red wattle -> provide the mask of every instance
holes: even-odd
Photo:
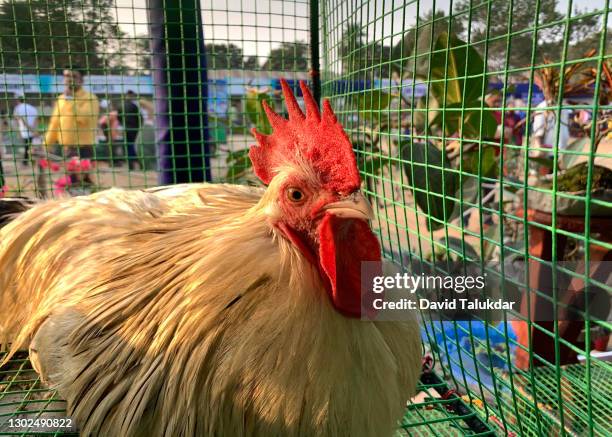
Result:
[[[346,316],[358,318],[362,316],[361,275],[362,262],[369,261],[381,261],[381,252],[379,242],[366,221],[358,219],[337,217],[331,214],[326,214],[322,220],[319,229],[319,261],[322,272],[329,279],[330,287],[328,291],[334,307]]]

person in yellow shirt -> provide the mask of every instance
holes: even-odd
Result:
[[[64,156],[68,159],[75,157],[82,159],[89,159],[93,157],[93,149],[96,143],[97,129],[97,124],[99,116],[99,101],[95,94],[86,91],[83,87],[85,72],[82,68],[73,65],[65,68],[63,72],[64,84],[64,92],[58,97],[52,113],[45,137],[45,145],[48,149],[58,143],[63,148]],[[90,183],[89,174],[85,174],[81,179]]]

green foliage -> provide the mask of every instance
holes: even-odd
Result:
[[[242,149],[244,150],[230,151],[226,159],[227,168],[226,179],[228,181],[234,182],[243,178],[247,175],[252,166],[249,156],[249,149]]]
[[[470,28],[470,43],[482,54],[488,31],[488,64],[494,68],[503,68],[505,63],[508,28],[508,2],[494,1],[489,11],[489,2],[475,2],[468,0],[462,0],[453,5],[453,16],[449,16],[442,10],[430,10],[418,17],[417,25],[407,30],[401,39],[392,46],[388,46],[367,40],[364,28],[359,22],[352,22],[345,27],[340,43],[339,54],[342,60],[343,72],[348,73],[368,69],[378,77],[388,77],[389,70],[409,79],[413,74],[425,76],[428,70],[428,61],[433,45],[442,33],[450,33],[467,40],[467,29]],[[532,0],[515,0],[512,4],[512,36],[509,68],[525,67],[531,64],[533,32],[519,32],[533,27],[535,4]],[[541,0],[538,23],[562,22],[538,31],[538,47],[536,53],[536,62],[541,63],[545,57],[560,61],[564,40],[558,36],[564,33],[563,19],[565,15],[558,9],[558,0]],[[598,46],[601,38],[601,27],[598,16],[587,14],[571,21],[568,49],[568,59],[579,59],[587,50]],[[607,31],[608,47],[612,42],[612,32]],[[572,15],[580,15],[585,12],[577,10]],[[381,66],[372,69],[373,64]]]
[[[266,115],[262,105],[265,100],[271,106],[271,97],[266,93],[261,93],[254,90],[251,90],[247,92],[245,100],[245,113],[251,124],[253,124],[260,133],[267,134],[272,132],[271,126]]]
[[[435,41],[430,70],[431,80],[431,90],[438,102],[449,105],[478,101],[483,91],[487,89],[487,80],[484,75],[484,61],[477,51],[471,46],[454,35],[442,32]]]
[[[435,41],[434,48],[430,64],[431,92],[441,108],[430,125],[444,127],[446,136],[460,133],[463,138],[469,139],[492,138],[497,127],[497,123],[491,112],[478,109],[481,105],[480,98],[483,91],[487,89],[488,81],[484,73],[484,60],[474,48],[454,35],[449,36],[446,32],[442,32]],[[463,110],[461,108],[477,108]]]
[[[591,183],[590,188],[588,184],[588,162],[583,162],[565,171],[557,177],[557,191],[574,192],[589,190],[606,189],[612,189],[612,170],[605,167],[594,165],[592,170]],[[552,189],[552,181],[548,181],[541,185],[545,188]]]
[[[436,115],[428,122],[427,131],[444,128],[444,136],[458,135],[463,139],[493,138],[498,127],[492,112],[482,109],[481,94],[488,86],[483,59],[475,48],[455,36],[440,30],[432,45],[430,40],[422,39],[418,45],[424,53],[433,49],[431,57],[419,57],[417,64],[417,77],[430,80],[430,107],[438,108],[431,112]],[[406,141],[400,144],[400,155],[418,207],[432,217],[441,221],[450,221],[456,203],[447,196],[454,196],[460,187],[459,174],[446,156],[446,152],[432,143],[410,143]],[[379,89],[353,94],[353,100],[362,118],[375,123],[374,132],[381,129],[381,113],[390,106],[393,96]],[[478,149],[465,152],[462,170],[466,173],[494,178],[497,170],[497,161],[493,147],[486,147],[478,154]],[[358,151],[358,165],[367,176],[366,182],[370,184],[370,176],[379,174],[389,161],[362,151],[379,151],[378,142],[380,138],[376,134],[375,139],[367,144],[355,143]],[[351,26],[347,30],[354,40],[342,48],[352,58],[355,52],[349,49],[360,45],[364,36],[357,27]],[[427,224],[434,230],[443,226],[437,221],[431,221]],[[473,176],[465,176],[462,180],[469,185]],[[413,126],[413,130],[419,131],[418,126]],[[426,123],[423,119],[422,130]]]
[[[342,60],[342,69],[344,73],[348,73],[358,71],[362,71],[370,69],[370,74],[380,77],[389,77],[389,66],[388,61],[395,59],[392,54],[393,50],[391,46],[385,46],[376,42],[371,42],[367,41],[367,36],[360,24],[354,22],[347,25],[343,33],[339,49],[339,53]],[[377,68],[371,70],[372,65],[377,65]]]
[[[212,69],[222,69],[243,68],[244,58],[242,49],[236,45],[231,43],[226,44],[206,44],[205,49],[207,62],[207,66]]]
[[[473,175],[480,175],[484,177],[495,178],[497,173],[497,161],[494,148],[485,146],[479,155],[479,149],[477,148],[464,152],[463,157],[462,171],[465,173],[469,173]],[[479,162],[481,162],[481,168],[479,173]]]
[[[448,238],[443,238],[437,241],[434,247],[434,252],[433,254],[435,259],[441,261],[446,260],[457,261],[462,259],[468,261],[478,261],[480,258],[476,250],[468,243],[459,238],[453,237],[446,237]]]
[[[120,29],[112,14],[114,2],[110,0],[99,0],[90,3],[74,0],[58,1],[36,0],[13,0],[0,3],[0,47],[2,47],[3,72],[28,73],[55,73],[56,69],[70,63],[79,64],[89,69],[91,73],[100,73],[118,66],[123,62],[123,54],[113,48],[125,47],[126,41],[118,42],[127,37]]]
[[[309,47],[307,43],[298,41],[294,42],[282,42],[279,47],[272,49],[262,69],[268,71],[307,71],[309,68],[308,58],[309,52]]]
[[[453,7],[457,11],[471,10],[471,42],[480,42],[489,39],[488,61],[493,68],[503,68],[505,63],[508,28],[509,5],[512,5],[512,41],[508,68],[526,67],[531,64],[533,33],[519,31],[533,27],[536,3],[532,0],[515,0],[511,3],[507,2],[495,1],[489,11],[488,2],[482,2],[476,5],[471,0],[462,0]],[[535,62],[540,63],[546,58],[559,61],[563,52],[563,38],[558,37],[564,33],[565,27],[563,23],[565,7],[559,8],[559,0],[539,0],[538,23],[560,23],[553,26],[548,26],[538,31],[536,55]],[[568,48],[568,59],[577,59],[587,50],[598,46],[601,35],[600,17],[589,15],[571,21]],[[586,11],[575,10],[571,15],[578,16]],[[462,16],[467,18],[467,13]]]
[[[456,203],[447,196],[454,196],[458,186],[458,174],[452,167],[445,153],[431,143],[405,142],[400,145],[401,158],[404,163],[404,171],[412,188],[415,200],[420,209],[431,217],[444,221],[449,220]],[[428,225],[433,230],[441,228],[442,224],[432,220]]]
[[[464,139],[470,139],[477,140],[481,138],[489,139],[494,137],[497,127],[497,122],[490,111],[477,109],[462,109],[465,107],[470,107],[471,104],[453,103],[436,112],[435,116],[429,124],[430,128],[435,127],[444,128],[444,132],[446,136],[450,136],[458,134]],[[472,102],[472,107],[476,106],[480,106],[480,102]],[[481,130],[481,122],[482,124],[482,133]]]
[[[260,92],[255,89],[249,89],[246,94],[244,112],[252,125],[254,125],[257,131],[263,134],[270,134],[272,129],[262,105],[265,100],[270,105],[272,104],[270,95],[265,92]],[[234,151],[229,151],[226,161],[227,167],[226,180],[231,181],[236,181],[245,177],[248,173],[252,166],[248,153],[249,149]]]
[[[403,38],[392,48],[392,55],[393,65],[392,70],[406,78],[411,78],[414,74],[418,77],[426,77],[429,63],[429,55],[432,50],[432,34],[434,41],[442,32],[448,32],[450,24],[450,33],[453,35],[459,35],[463,33],[465,29],[465,25],[461,18],[455,17],[451,19],[445,15],[444,11],[435,11],[431,10],[417,19],[418,28],[414,27],[405,32]]]
[[[353,96],[356,101],[356,106],[361,116],[368,120],[372,120],[379,121],[381,116],[380,112],[388,107],[391,101],[391,94],[379,90],[371,90],[359,93]]]

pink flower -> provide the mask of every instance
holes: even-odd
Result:
[[[84,172],[86,172],[90,170],[93,166],[92,162],[88,159],[84,159],[80,161],[80,170]]]
[[[65,187],[71,185],[72,182],[70,176],[68,175],[64,175],[66,176],[61,177],[55,181],[54,185],[57,187]]]
[[[71,185],[72,181],[69,175],[65,175],[54,182],[54,195],[59,196],[63,195],[66,191],[66,187]]]
[[[89,159],[85,159],[81,160],[77,157],[73,157],[67,164],[66,167],[67,171],[73,173],[86,172],[92,169],[94,165]]]
[[[74,157],[66,164],[66,168],[68,172],[73,172],[71,173],[79,172],[80,170],[80,163],[78,157]]]
[[[46,169],[50,168],[52,172],[56,172],[60,170],[60,168],[59,164],[52,162],[51,162],[46,159],[40,159],[38,162],[39,167],[42,169]]]

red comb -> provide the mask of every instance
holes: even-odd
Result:
[[[358,190],[360,185],[360,177],[351,143],[342,126],[338,121],[328,101],[324,100],[322,113],[319,112],[319,108],[306,84],[300,80],[300,84],[306,109],[306,115],[303,114],[292,91],[285,80],[281,78],[281,84],[289,116],[288,120],[275,113],[264,100],[263,106],[273,130],[273,134],[267,135],[262,134],[253,129],[252,131],[258,144],[251,147],[249,154],[256,174],[265,184],[269,184],[275,174],[278,167],[298,161],[298,153],[311,165],[324,187],[335,192],[348,193]]]

